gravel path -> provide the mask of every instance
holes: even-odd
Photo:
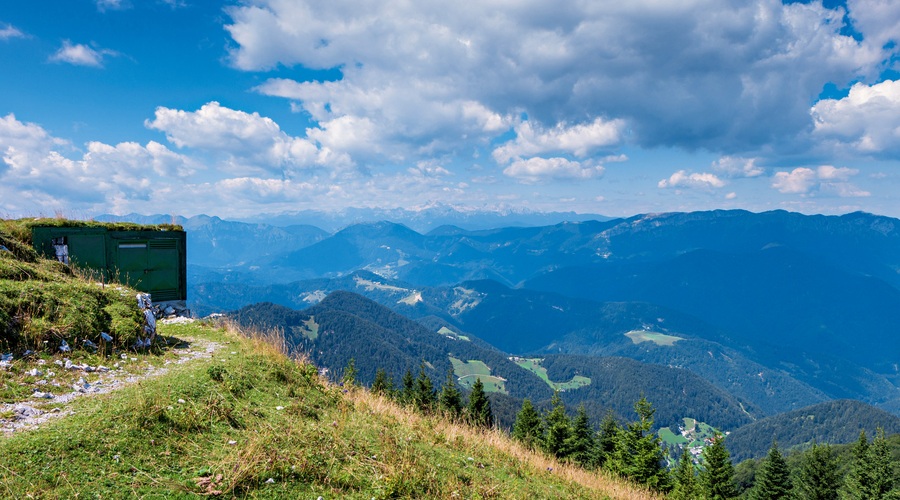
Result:
[[[188,348],[174,348],[169,351],[179,357],[175,360],[166,360],[163,366],[157,367],[150,365],[141,373],[126,372],[117,361],[111,369],[101,366],[96,367],[58,362],[37,367],[49,376],[55,371],[72,370],[81,371],[87,374],[99,374],[98,378],[88,383],[81,377],[69,387],[47,384],[47,391],[36,391],[28,401],[9,404],[0,404],[0,423],[0,436],[8,436],[19,431],[34,429],[51,420],[72,414],[71,403],[78,398],[108,393],[147,379],[164,375],[169,371],[168,365],[182,364],[205,358],[211,358],[216,351],[223,347],[222,343],[203,340],[186,338]],[[121,363],[138,360],[126,354],[122,354]]]

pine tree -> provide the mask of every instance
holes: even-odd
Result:
[[[469,421],[472,425],[489,428],[493,426],[493,417],[490,402],[485,393],[483,384],[479,377],[473,385],[469,398],[469,403],[467,409],[468,417]]]
[[[868,463],[869,455],[869,443],[864,430],[862,430],[857,441],[853,446],[851,450],[852,460],[849,470],[845,477],[843,487],[840,495],[842,499],[851,500],[869,500],[868,492],[871,481],[871,470]]]
[[[424,361],[420,366],[420,370],[414,385],[414,403],[418,410],[427,413],[433,411],[437,402],[436,393],[432,382],[425,371]]]
[[[686,446],[672,475],[672,479],[674,487],[667,497],[669,500],[693,500],[701,496],[700,486],[696,477],[692,458]]]
[[[722,500],[734,498],[737,494],[733,479],[734,470],[729,453],[724,445],[724,436],[718,435],[713,439],[713,443],[704,449],[702,454],[704,463],[704,469],[700,475],[700,483],[705,496],[710,500]]]
[[[626,432],[632,436],[633,452],[632,462],[626,473],[626,476],[657,491],[665,491],[668,486],[668,474],[663,464],[664,457],[659,436],[652,431],[654,410],[643,395],[634,407],[639,419],[628,426]]]
[[[593,453],[595,447],[594,432],[591,427],[588,415],[583,404],[579,406],[575,419],[572,422],[570,435],[565,446],[570,459],[585,468],[594,466]]]
[[[534,407],[529,399],[525,398],[515,420],[512,436],[530,448],[535,448],[543,441],[543,425],[540,415]]]
[[[815,443],[810,449],[805,452],[800,463],[797,477],[796,490],[800,498],[807,500],[837,500],[841,482],[838,472],[838,466],[837,459],[830,445],[819,445]]]
[[[402,404],[409,405],[414,403],[415,397],[415,380],[410,370],[407,369],[402,378],[402,386],[399,395],[399,400]]]
[[[564,458],[568,453],[566,447],[566,443],[571,433],[571,425],[564,404],[557,390],[551,400],[551,409],[544,418],[544,426],[546,430],[543,449],[547,452],[559,458]]]
[[[868,450],[868,466],[870,471],[870,477],[871,481],[867,492],[870,498],[877,499],[888,498],[888,494],[893,488],[893,479],[895,474],[894,465],[892,461],[891,450],[886,440],[883,428],[878,428],[871,444]]]
[[[448,370],[447,377],[444,383],[438,400],[439,406],[444,413],[454,419],[459,418],[462,413],[462,396],[460,391],[457,387],[455,378],[452,370]]]
[[[376,371],[375,378],[371,387],[371,391],[376,394],[389,395],[393,392],[393,380],[389,378],[387,374],[383,368],[378,368]]]
[[[791,498],[791,491],[792,487],[789,470],[786,461],[778,449],[777,442],[773,442],[767,457],[763,462],[756,476],[756,483],[751,493],[750,498],[754,500],[775,500]]]
[[[622,430],[615,418],[611,410],[608,410],[601,424],[596,442],[595,455],[594,461],[598,466],[610,469],[609,462],[615,452],[617,444],[620,438],[619,434]]]

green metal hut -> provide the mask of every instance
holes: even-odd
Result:
[[[32,225],[32,243],[37,252],[48,258],[55,258],[65,263],[93,271],[105,282],[116,281],[150,294],[154,303],[173,301],[185,301],[187,297],[186,274],[186,233],[178,226],[142,226],[131,224],[74,223],[70,225]]]

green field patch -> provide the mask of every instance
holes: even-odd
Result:
[[[471,360],[464,362],[461,360],[453,357],[449,357],[454,369],[454,372],[457,377],[462,377],[470,375],[474,375],[491,376],[491,369],[483,362],[478,360]]]
[[[494,376],[476,375],[467,375],[458,379],[459,383],[464,387],[471,388],[474,384],[476,380],[480,379],[484,387],[484,391],[489,393],[494,392],[499,392],[505,394],[509,394],[505,387],[506,380],[502,378]]]
[[[318,336],[319,324],[315,321],[314,316],[310,316],[308,320],[304,321],[302,326],[295,326],[291,328],[294,333],[298,333],[303,336],[310,340],[316,340]]]
[[[466,336],[458,334],[445,326],[440,329],[437,333],[445,336],[452,339],[457,340],[470,341],[470,338]]]
[[[683,436],[679,434],[675,434],[669,427],[665,427],[659,430],[659,435],[662,441],[668,445],[685,444],[689,441]]]
[[[513,356],[509,359],[521,367],[532,372],[544,381],[552,388],[561,392],[578,389],[591,383],[591,378],[579,375],[574,376],[570,381],[562,382],[554,382],[549,379],[546,369],[540,365],[542,358],[522,358]]]
[[[635,345],[644,342],[651,342],[661,346],[672,346],[676,342],[684,339],[680,337],[668,335],[656,332],[640,330],[634,330],[625,334]]]
[[[476,380],[481,379],[485,392],[500,392],[508,395],[505,385],[506,380],[501,377],[491,376],[491,369],[483,362],[479,360],[470,360],[466,362],[453,357],[449,357],[454,369],[454,373],[458,378],[458,382],[464,387],[471,388],[474,384]]]

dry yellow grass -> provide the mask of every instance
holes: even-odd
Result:
[[[426,416],[404,407],[382,396],[371,393],[364,389],[355,389],[346,394],[359,410],[389,416],[400,423],[414,429],[428,428],[432,430],[444,444],[457,448],[461,446],[473,454],[488,450],[501,452],[531,467],[536,475],[549,473],[580,485],[597,492],[603,497],[626,500],[660,499],[664,497],[627,482],[604,471],[589,471],[573,465],[560,462],[556,459],[529,449],[512,439],[503,431],[496,429],[479,429],[463,424],[456,423],[438,416]]]
[[[338,411],[327,415],[332,424],[321,430],[320,444],[343,456],[341,460],[348,475],[353,476],[364,474],[388,483],[415,474],[412,469],[422,466],[413,452],[404,447],[405,443],[385,444],[397,450],[397,456],[391,459],[370,460],[364,443],[369,429],[360,428],[359,418],[369,418],[373,424],[393,428],[380,434],[382,439],[389,441],[398,440],[396,428],[409,435],[408,439],[459,451],[473,457],[490,457],[505,456],[508,461],[515,462],[525,475],[537,477],[551,475],[557,479],[584,487],[588,497],[622,499],[658,499],[664,497],[602,471],[589,471],[527,448],[498,429],[480,429],[436,415],[424,415],[365,389],[354,387],[343,394],[344,403],[338,405]],[[261,461],[280,461],[271,451],[279,448],[282,440],[291,442],[291,435],[304,433],[303,426],[299,421],[295,427],[260,430],[253,439],[243,445],[237,456],[232,457],[219,469],[228,471],[223,489],[231,491],[256,469]],[[290,354],[282,331],[245,328],[230,322],[225,322],[226,329],[252,342],[254,352],[263,353],[275,360]],[[477,493],[483,497],[504,497],[496,489],[503,484],[486,480]],[[339,393],[339,389],[320,377],[320,383]],[[438,497],[456,498],[455,492],[450,489]],[[304,357],[290,353],[298,363],[308,363]],[[359,437],[358,443],[348,443],[348,439]]]

